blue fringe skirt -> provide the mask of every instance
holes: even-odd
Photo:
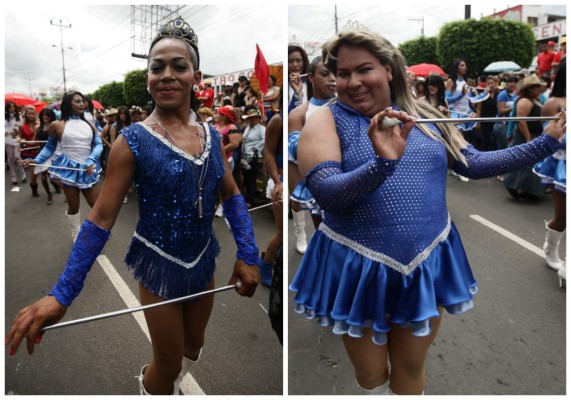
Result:
[[[289,289],[295,292],[296,312],[304,314],[309,319],[316,319],[321,326],[333,326],[333,334],[348,334],[353,337],[362,337],[362,328],[372,327],[374,331],[373,342],[379,345],[387,344],[386,333],[390,331],[389,321],[411,329],[414,336],[427,336],[431,333],[430,318],[439,317],[438,307],[443,307],[451,314],[463,313],[473,307],[472,297],[477,291],[477,283],[474,279],[462,244],[455,225],[451,223],[450,233],[430,254],[427,258],[409,274],[405,275],[382,263],[369,259],[346,246],[330,238],[321,230],[315,231],[297,273]]]
[[[566,193],[566,150],[559,150],[551,156],[547,157],[546,159],[535,164],[533,168],[533,172],[540,177],[543,184],[550,185],[554,185],[554,189],[562,193]]]

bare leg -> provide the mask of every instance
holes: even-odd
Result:
[[[358,385],[365,389],[372,389],[382,385],[386,382],[389,376],[387,345],[380,346],[372,342],[373,331],[370,327],[363,330],[363,337],[359,338],[355,338],[348,335],[343,335],[343,342],[355,371],[355,375]]]
[[[282,204],[274,204],[272,205],[276,226],[276,232],[267,246],[263,262],[270,264],[273,264],[276,257],[277,252],[282,244],[283,242],[283,221],[282,217],[283,213],[283,209]]]
[[[404,328],[397,324],[391,324],[391,330],[388,335],[388,342],[389,356],[391,367],[391,377],[390,388],[395,394],[404,395],[422,394],[424,390],[425,380],[424,362],[429,348],[436,337],[441,323],[442,314],[442,310],[439,309],[440,317],[431,319],[432,331],[427,337],[417,337],[412,334],[412,328]]]
[[[82,193],[84,197],[88,203],[90,207],[93,207],[96,201],[99,194],[99,187],[97,184],[91,187],[92,188],[82,190]]]
[[[80,191],[78,188],[64,185],[62,185],[63,190],[67,201],[67,215],[74,215],[79,212],[80,198],[79,193],[80,195]]]
[[[148,393],[158,395],[167,395],[173,392],[173,383],[180,373],[184,346],[183,308],[182,304],[171,304],[155,308],[145,310],[144,313],[151,337],[153,353],[153,359],[144,371],[144,387]],[[139,283],[139,291],[142,306],[166,300],[150,292]]]
[[[197,359],[204,344],[204,334],[212,311],[214,300],[214,295],[208,295],[191,302],[183,303],[184,348],[184,356],[192,360]],[[206,290],[214,289],[215,285],[214,277],[209,284]]]
[[[548,226],[551,229],[561,232],[566,229],[566,195],[553,189],[552,194],[552,200],[554,212],[554,217],[549,221]]]

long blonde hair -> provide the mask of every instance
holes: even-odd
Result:
[[[362,47],[379,60],[382,65],[389,65],[392,70],[392,79],[389,83],[391,102],[410,115],[425,118],[447,118],[429,103],[414,99],[408,86],[406,73],[405,60],[400,51],[396,48],[386,39],[379,34],[364,28],[356,28],[342,31],[323,45],[322,52],[324,65],[336,75],[337,71],[337,55],[341,46],[346,45]],[[424,124],[417,125],[420,130],[429,137],[441,142],[454,158],[466,164],[466,161],[460,150],[466,143],[462,136],[452,124],[441,124],[436,124],[443,136],[440,136]]]

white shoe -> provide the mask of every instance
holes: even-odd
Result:
[[[70,215],[66,213],[66,218],[71,229],[72,240],[75,242],[76,239],[80,230],[81,225],[81,221],[80,212],[76,214]]]
[[[223,208],[222,204],[219,204],[215,212],[215,216],[218,217],[224,217]]]
[[[458,175],[458,176],[460,180],[460,181],[465,182],[469,182],[469,178],[463,177],[465,176]]]
[[[546,230],[546,235],[545,242],[543,248],[547,265],[552,269],[559,270],[564,265],[563,261],[559,257],[558,251],[560,242],[565,231],[560,232],[552,229],[548,227],[548,220],[545,224]]]
[[[292,211],[293,215],[294,225],[294,231],[296,238],[296,247],[297,251],[301,254],[305,254],[307,247],[307,240],[305,230],[305,212],[306,211],[302,210],[298,212]]]
[[[128,202],[128,196],[127,195],[124,197],[123,204],[127,204]]]
[[[150,395],[146,390],[144,386],[143,381],[144,373],[148,365],[148,364],[142,367],[140,374],[138,377],[139,387],[140,391],[140,395]]]
[[[563,264],[561,268],[557,271],[559,279],[559,283],[560,287],[561,288],[566,285],[566,264],[564,261]]]

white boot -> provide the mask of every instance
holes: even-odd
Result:
[[[305,230],[305,211],[303,210],[296,212],[292,210],[293,217],[294,223],[294,230],[296,238],[296,247],[297,251],[301,254],[305,254],[307,246],[307,242]]]
[[[199,361],[202,351],[202,347],[196,360],[193,360],[183,355],[181,371],[179,374],[178,378],[175,380],[174,385],[174,395],[178,395],[179,394],[179,390],[182,383],[182,381],[185,375],[190,372],[190,368],[196,363]]]
[[[146,369],[148,365],[148,364],[142,367],[140,374],[138,377],[140,393],[140,395],[150,395],[146,390],[143,383],[144,372]]]
[[[80,211],[77,212],[79,213],[71,215],[66,213],[66,218],[71,229],[72,240],[75,242],[76,239],[80,229],[81,223]]]
[[[565,284],[566,286],[566,264],[567,263],[563,262],[562,267],[557,271],[559,279],[559,284],[561,289]]]
[[[383,384],[379,386],[372,389],[367,389],[363,388],[357,383],[357,384],[359,388],[359,394],[366,395],[389,395],[390,391],[389,386],[389,381],[387,378],[387,381]]]
[[[142,367],[139,377],[138,375],[139,388],[140,390],[140,395],[151,395],[151,394],[147,392],[146,387],[145,389],[143,381],[144,377],[144,373],[147,367],[148,367],[148,363]],[[174,382],[173,387],[173,395],[179,395],[179,386],[177,383],[178,379]]]
[[[558,251],[560,242],[565,230],[561,232],[548,228],[548,223],[546,220],[546,237],[543,249],[545,253],[545,258],[547,263],[549,267],[555,270],[559,269],[563,266],[563,262],[559,257]]]

